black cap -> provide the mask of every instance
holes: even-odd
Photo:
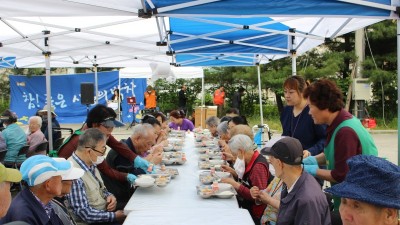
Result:
[[[263,149],[262,151],[264,151],[266,155],[271,155],[285,163],[291,165],[299,165],[302,163],[303,149],[302,145],[301,144],[297,139],[290,137],[286,137],[277,141],[271,148],[267,149]]]

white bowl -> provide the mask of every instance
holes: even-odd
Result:
[[[228,172],[217,171],[216,174],[218,177],[222,178],[226,178],[230,177],[230,173]]]
[[[166,145],[168,146],[164,146],[163,150],[164,148],[164,151],[172,151],[173,150],[173,146],[170,144]]]
[[[232,186],[231,184],[223,183],[218,183],[219,191],[221,192],[226,191],[230,191],[232,190]]]
[[[220,192],[214,195],[217,196],[219,198],[227,199],[228,198],[232,198],[235,194],[231,191],[224,191]]]
[[[222,165],[226,162],[224,160],[220,160],[214,159],[213,160],[209,160],[209,163],[212,165]]]
[[[138,185],[136,186],[147,188],[145,187],[150,187],[154,186],[155,180],[154,178],[146,176],[143,176],[135,180],[135,185]]]

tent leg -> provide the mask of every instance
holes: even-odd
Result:
[[[400,21],[398,18],[397,20],[397,88],[398,86],[397,91],[398,100],[400,100],[400,89],[399,91],[400,84],[400,58],[399,60],[400,52],[400,47],[399,49],[400,41]],[[400,137],[400,131],[399,133],[400,125],[400,120],[398,120],[398,125],[397,123],[398,129],[398,147],[397,145],[398,151],[398,159],[397,164],[400,165],[400,141],[399,143]],[[398,102],[397,107],[397,118],[399,118],[400,116],[400,102]]]
[[[52,127],[52,115],[51,108],[52,104],[51,97],[51,87],[50,60],[50,56],[51,52],[49,50],[48,41],[48,37],[45,37],[44,41],[45,43],[46,48],[46,52],[43,53],[45,57],[45,63],[46,69],[45,67],[46,79],[46,89],[47,97],[46,95],[47,105],[47,109],[48,127],[47,125],[48,132],[48,136],[49,150],[53,150],[53,141],[52,132],[53,134]],[[50,32],[48,31],[43,31],[46,32]]]
[[[200,118],[201,124],[201,128],[203,128],[203,116],[205,104],[205,99],[204,84],[204,75],[203,73],[202,82],[202,92],[201,107],[201,118],[200,116],[201,120]]]
[[[94,65],[95,79],[95,94],[96,92],[95,99],[95,104],[98,104],[98,81],[97,66],[98,66],[97,61],[97,57],[95,54],[94,58],[94,62],[93,67]]]
[[[297,74],[297,67],[296,62],[297,58],[296,56],[296,52],[293,52],[291,56],[292,60],[292,76],[296,76]]]
[[[262,126],[264,124],[263,120],[263,116],[262,99],[261,83],[260,72],[260,65],[257,65],[258,79],[259,98],[260,112],[260,121]]]

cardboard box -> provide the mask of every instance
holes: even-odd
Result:
[[[207,108],[206,115],[206,119],[213,116],[217,116],[217,106],[208,106]]]
[[[196,107],[195,110],[195,127],[202,127],[203,129],[206,128],[205,122],[206,118],[207,107]]]

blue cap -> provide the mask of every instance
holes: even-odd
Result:
[[[21,166],[20,170],[22,174],[22,179],[27,182],[28,186],[34,186],[42,183],[55,176],[59,176],[67,174],[71,168],[71,163],[68,161],[62,161],[58,162],[50,157],[43,155],[36,155],[31,157],[30,157],[23,162]]]
[[[375,156],[367,155],[356,155],[348,160],[347,163],[350,169],[344,181],[325,190],[327,192],[339,197],[352,199],[368,203],[374,205],[389,208],[400,209],[400,167],[384,159]]]
[[[113,117],[110,117],[106,118],[101,122],[104,126],[109,127],[123,127],[124,125],[121,121],[117,120]]]

